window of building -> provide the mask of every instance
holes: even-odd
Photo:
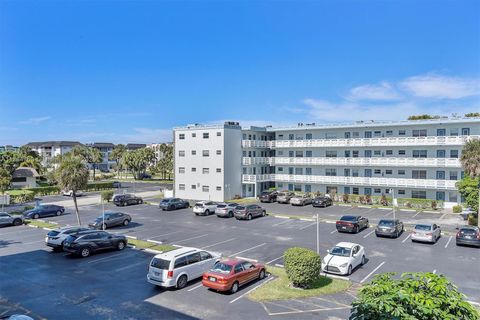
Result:
[[[356,195],[360,194],[359,193],[359,188],[357,187],[353,187],[352,189],[352,193]]]
[[[381,174],[381,169],[374,169],[374,174]]]
[[[436,153],[437,158],[445,158],[446,156],[446,151],[444,150],[437,150]]]
[[[283,187],[283,183],[277,183],[277,187],[278,189],[282,189]]]
[[[450,171],[449,176],[450,176],[450,180],[458,180],[458,172],[456,171]]]
[[[203,150],[202,152],[202,156],[205,157],[209,157],[209,150]]]
[[[344,153],[344,157],[350,157],[350,153],[351,155],[350,150],[345,150]]]
[[[289,151],[289,157],[294,157],[294,153],[295,155],[294,151]]]
[[[372,157],[372,150],[364,150],[364,157]]]
[[[359,138],[360,137],[360,133],[358,132],[353,132],[352,134],[353,138]]]
[[[405,170],[398,170],[398,175],[405,175]]]
[[[294,140],[294,134],[289,134],[288,136],[288,140]]]
[[[301,185],[299,184],[295,184],[294,186],[294,190],[292,191],[301,192],[302,190]]]
[[[426,199],[426,191],[420,190],[412,190],[412,198],[422,199]]]
[[[357,150],[353,150],[352,153],[352,157],[359,157],[359,151]]]
[[[466,136],[470,135],[470,128],[462,128],[462,135],[466,135]]]
[[[223,190],[222,189],[221,186],[216,186],[216,190],[219,191]]]
[[[222,169],[220,168],[216,168],[216,172],[218,173],[221,173],[222,171]]]
[[[278,156],[283,156],[284,154],[283,150],[278,150],[277,153]]]
[[[303,168],[295,168],[295,175],[303,175]]]
[[[359,169],[352,169],[352,176],[354,177],[358,177],[359,175]]]
[[[392,175],[393,174],[393,170],[387,169],[386,171],[385,169],[385,174],[388,175]]]
[[[374,150],[374,156],[381,156],[381,150]]]
[[[311,150],[307,150],[305,153],[305,156],[308,157],[312,157],[312,151]]]
[[[306,192],[311,192],[311,185],[305,185],[304,190]]]
[[[194,167],[192,167],[191,170],[191,172],[196,172],[196,168]]]
[[[365,169],[364,174],[365,177],[372,177],[372,169]]]
[[[196,155],[196,150],[191,150],[191,155]]]
[[[458,158],[459,154],[458,150],[450,150],[450,158]]]
[[[425,170],[412,170],[412,179],[427,179],[427,171]]]
[[[445,192],[439,191],[437,191],[436,194],[436,200],[439,201],[444,201],[445,199]]]
[[[185,134],[179,134],[179,138],[180,140],[184,140],[185,138]]]
[[[399,130],[399,136],[405,136],[406,134],[406,130]]]
[[[404,150],[398,150],[398,155],[406,155],[406,151]]]
[[[202,171],[203,174],[208,174],[209,172],[209,168],[203,168]]]
[[[325,138],[328,139],[335,139],[337,138],[337,134],[332,132],[329,132],[325,133]]]
[[[399,189],[398,192],[399,195],[405,195],[405,190],[403,189]]]
[[[364,194],[367,195],[371,195],[372,193],[372,189],[368,187],[369,188],[364,188]]]
[[[391,130],[387,130],[386,132],[386,136],[393,136],[393,131]]]
[[[457,136],[459,135],[459,131],[458,128],[451,128],[450,131],[450,136]]]
[[[222,153],[222,151],[220,150],[216,150],[216,154],[218,155],[221,155]]]
[[[179,184],[179,190],[185,190],[185,184]]]
[[[344,194],[350,194],[350,187],[344,187]]]
[[[283,134],[279,134],[278,136],[278,140],[283,140],[284,136]]]
[[[345,132],[344,134],[344,138],[347,139],[351,138],[351,133],[349,132]]]
[[[344,176],[350,176],[350,169],[349,168],[345,168],[344,171]]]
[[[372,138],[372,132],[370,131],[365,131],[364,133],[364,137],[367,138]]]
[[[425,129],[416,129],[412,130],[412,136],[415,137],[426,137],[427,135],[427,130]]]
[[[247,168],[245,167],[242,168],[242,173],[245,174],[247,174]]]
[[[191,187],[192,190],[196,190],[196,185],[192,184]]]
[[[393,150],[386,150],[386,155],[388,156],[393,155]]]
[[[194,138],[196,137],[196,133],[192,133],[191,135],[193,139]]]
[[[184,157],[185,155],[185,151],[183,150],[179,150],[179,157]]]
[[[325,171],[325,175],[328,176],[336,176],[336,169],[334,168],[326,168]]]
[[[337,151],[333,150],[326,150],[326,157],[337,157]]]
[[[291,175],[295,174],[294,173],[294,168],[293,167],[289,167],[288,169],[288,173]]]
[[[439,180],[444,180],[445,178],[445,171],[436,171],[436,179]]]
[[[216,132],[216,136],[221,136],[221,132]]]
[[[427,158],[427,150],[413,150],[412,153],[413,158]]]
[[[179,167],[178,170],[179,173],[181,174],[185,173],[185,167]]]
[[[379,188],[375,188],[374,191],[374,193],[381,193],[381,189]]]
[[[277,167],[277,171],[279,172],[283,172],[284,170],[284,168],[282,167]]]
[[[209,186],[205,185],[202,186],[202,191],[205,192],[209,192]]]
[[[305,174],[308,175],[312,175],[312,168],[305,168]]]
[[[374,131],[374,137],[381,137],[381,131]]]
[[[437,129],[437,136],[446,136],[446,129]]]
[[[311,133],[307,133],[305,136],[306,141],[307,140],[311,140],[312,138],[312,134]]]
[[[295,151],[295,157],[301,158],[302,156],[303,158],[303,151]]]

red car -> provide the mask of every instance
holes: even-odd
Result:
[[[217,262],[211,270],[203,274],[202,282],[203,286],[219,291],[229,291],[234,294],[238,291],[239,287],[252,281],[258,279],[263,279],[266,274],[264,265],[243,260],[235,259],[230,259]]]

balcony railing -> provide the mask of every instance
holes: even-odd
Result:
[[[378,166],[401,167],[448,167],[457,168],[461,167],[459,159],[453,158],[379,158],[364,158],[366,157],[358,158],[347,158],[341,157],[337,158],[323,157],[301,157],[297,158],[291,157],[273,157],[268,159],[267,163],[271,165],[317,165],[340,166]]]
[[[273,141],[252,140],[242,140],[242,147],[247,148],[270,148],[272,147],[272,143]]]
[[[264,157],[243,157],[242,160],[242,164],[245,165],[267,164],[271,164],[274,158]]]
[[[265,174],[255,175],[243,174],[242,177],[242,182],[245,183],[265,182],[269,181],[273,181],[273,178],[274,174]]]

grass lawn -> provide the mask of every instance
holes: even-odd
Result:
[[[33,226],[35,226],[41,228],[46,228],[55,229],[60,227],[60,225],[44,222],[36,220],[30,220],[26,219],[24,223]]]
[[[18,189],[14,189],[12,190],[8,190],[7,189],[6,194],[8,194],[13,196],[20,195],[27,193],[32,193],[33,195],[33,191]]]
[[[257,203],[258,201],[258,199],[254,198],[241,198],[243,199],[238,199],[228,200],[225,202],[234,202],[240,204],[250,204]]]
[[[140,249],[150,249],[165,252],[170,251],[176,249],[176,247],[169,245],[158,244],[146,241],[128,238],[128,243]]]
[[[310,289],[298,289],[289,287],[290,282],[288,279],[284,268],[274,267],[267,266],[267,271],[278,278],[269,282],[252,292],[248,296],[251,300],[258,301],[283,300],[316,296],[341,292],[347,290],[351,285],[350,281],[336,279],[320,276]]]

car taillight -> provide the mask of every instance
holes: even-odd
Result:
[[[416,232],[414,231],[412,231],[412,235],[416,235]]]
[[[480,230],[477,234],[477,239],[480,240]]]
[[[217,282],[221,284],[226,284],[227,282],[227,280],[222,278],[218,278],[220,279],[217,279]]]
[[[173,278],[173,271],[168,271],[167,276],[167,278]]]
[[[461,231],[458,231],[456,235],[456,237],[460,237]]]

